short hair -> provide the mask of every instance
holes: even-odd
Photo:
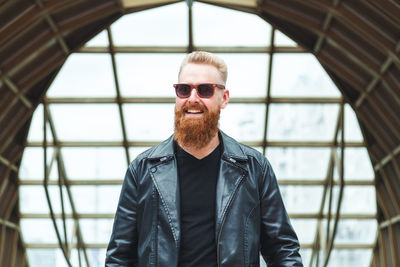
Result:
[[[225,84],[227,80],[227,66],[224,60],[214,54],[208,52],[202,51],[196,51],[186,55],[182,62],[179,70],[178,77],[180,76],[181,72],[186,65],[191,63],[212,65],[212,66],[216,67],[221,76],[221,77]]]

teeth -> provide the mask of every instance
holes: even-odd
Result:
[[[189,110],[186,112],[191,113],[201,113],[201,111],[197,110]]]

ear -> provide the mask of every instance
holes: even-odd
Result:
[[[221,109],[223,109],[228,105],[229,99],[229,90],[227,89],[226,88],[223,92],[223,93],[221,101]]]

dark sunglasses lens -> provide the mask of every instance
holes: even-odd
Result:
[[[191,88],[190,85],[184,84],[180,84],[176,86],[176,93],[178,97],[184,98],[189,97],[191,92]]]
[[[209,98],[213,96],[213,93],[214,89],[213,85],[207,84],[200,84],[198,87],[198,95],[201,97],[205,98]]]

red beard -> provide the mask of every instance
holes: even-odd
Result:
[[[180,145],[186,147],[191,147],[196,149],[200,149],[206,146],[218,132],[218,123],[220,116],[220,109],[214,111],[210,111],[204,106],[199,104],[191,105],[189,106],[187,102],[181,109],[175,108],[175,121],[174,138],[178,143]],[[185,113],[189,108],[198,109],[203,112],[203,116],[200,118],[185,118]]]

